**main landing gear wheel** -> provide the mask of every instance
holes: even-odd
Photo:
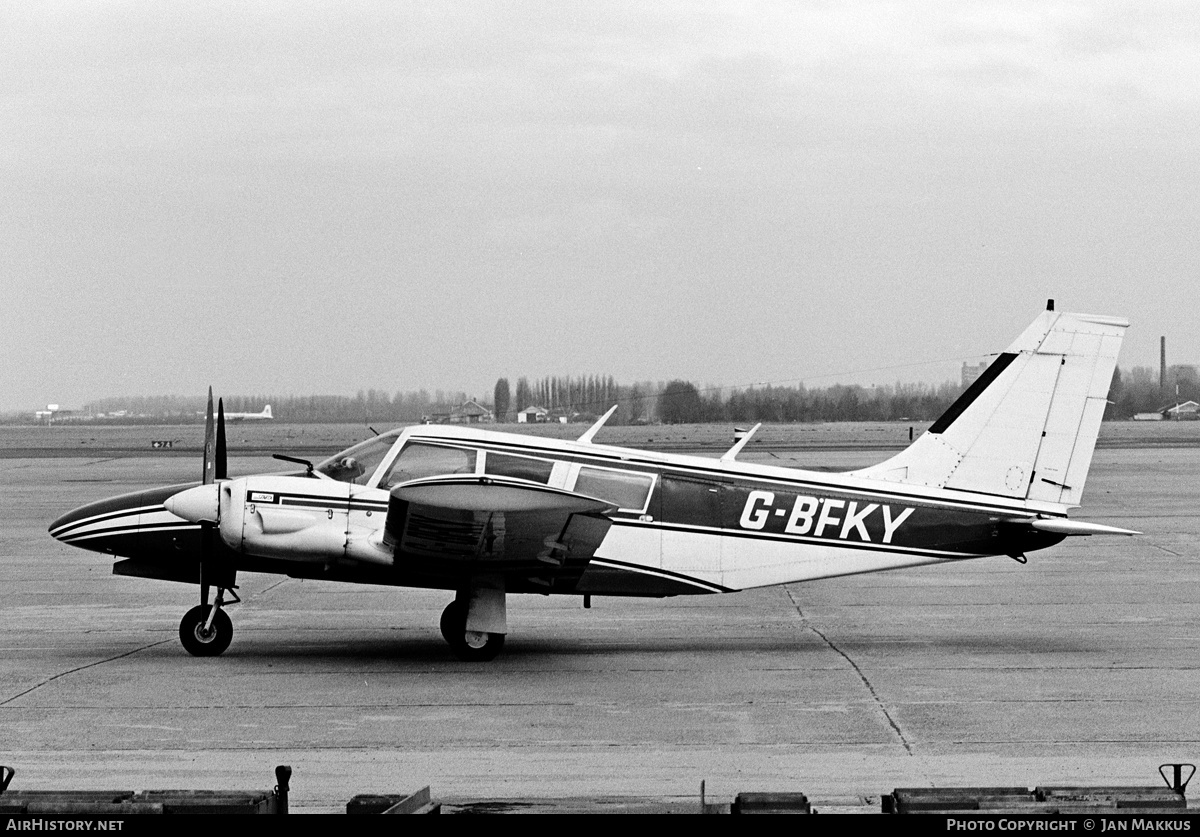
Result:
[[[493,660],[502,650],[505,639],[505,634],[466,631],[467,609],[455,600],[449,604],[442,613],[440,624],[441,633],[457,657],[461,660],[471,662],[483,662]]]
[[[232,640],[233,628],[230,618],[223,610],[218,610],[214,617],[210,628],[206,628],[212,605],[199,605],[186,612],[180,624],[179,634],[181,642],[186,650],[194,656],[202,657],[219,655],[227,649]]]

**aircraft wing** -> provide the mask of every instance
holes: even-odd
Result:
[[[557,568],[588,562],[610,528],[609,514],[617,508],[607,501],[525,480],[479,475],[451,475],[410,481],[392,488],[382,544],[394,552],[397,567],[410,562],[479,562],[479,570],[509,574],[552,576]]]

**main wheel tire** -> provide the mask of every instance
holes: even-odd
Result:
[[[443,637],[460,660],[471,662],[484,662],[494,660],[502,650],[505,639],[505,634],[466,631],[467,610],[457,601],[453,601],[445,608],[440,619],[440,629]]]
[[[466,610],[458,601],[451,601],[443,611],[440,618],[440,631],[447,644],[454,645],[456,636],[460,638],[465,630]]]
[[[181,621],[179,632],[181,643],[191,655],[201,657],[218,656],[228,648],[232,640],[233,628],[230,618],[223,610],[217,611],[210,630],[204,630],[213,605],[198,605],[187,612]]]

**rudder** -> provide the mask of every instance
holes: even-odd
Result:
[[[882,464],[853,472],[854,476],[1075,506],[1079,505],[1127,321],[1119,318],[1048,311],[1043,312],[956,402],[909,448]]]

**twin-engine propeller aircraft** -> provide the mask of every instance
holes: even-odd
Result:
[[[714,593],[995,555],[1018,558],[1074,535],[1138,533],[1067,518],[1080,501],[1126,322],[1116,318],[1054,312],[1053,303],[911,447],[879,465],[838,475],[739,462],[736,458],[752,432],[718,460],[605,446],[592,441],[612,410],[574,442],[458,427],[422,425],[385,433],[311,466],[301,473],[227,477],[223,408],[214,420],[210,390],[202,483],[143,491],[86,505],[55,520],[49,532],[62,542],[119,556],[114,573],[199,584],[200,602],[180,622],[181,643],[195,656],[217,656],[229,646],[233,631],[225,606],[235,600],[237,572],[279,573],[292,577],[445,589],[456,593],[441,617],[441,633],[460,659],[489,661],[499,653],[507,633],[506,601],[514,593],[661,597]]]

